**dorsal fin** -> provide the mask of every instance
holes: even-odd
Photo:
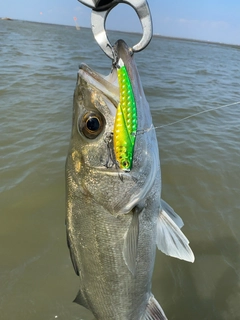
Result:
[[[183,220],[181,218],[174,210],[171,206],[162,199],[161,200],[162,211],[163,209],[175,223],[180,229],[184,226]]]
[[[185,261],[194,262],[194,255],[189,245],[189,241],[179,228],[175,223],[164,210],[161,210],[159,214],[157,225],[157,236],[156,243],[159,250],[168,255],[174,257],[178,258]]]

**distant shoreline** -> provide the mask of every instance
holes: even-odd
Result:
[[[210,44],[221,45],[227,46],[236,47],[240,48],[240,44],[234,44],[221,42],[213,41],[203,40],[187,38],[183,38],[170,36],[165,36],[156,34],[152,36],[162,38],[168,39],[184,41],[195,42]]]
[[[234,44],[221,42],[204,40],[188,38],[183,38],[179,37],[169,36],[158,34],[153,34],[153,37],[165,39],[175,40],[184,41],[195,42],[209,44],[221,45],[234,47],[239,48],[240,48],[240,44]],[[54,23],[42,22],[26,20],[13,19],[6,17],[2,17],[0,20],[18,21],[34,23],[40,24],[51,25],[63,26],[76,28],[76,26],[74,25],[70,25],[58,24]],[[132,31],[131,32],[119,30],[110,29],[112,30],[108,30],[108,32],[117,32],[131,34],[141,35],[141,33]],[[89,27],[79,26],[84,29],[92,29]]]
[[[0,19],[3,20],[13,21],[14,20],[8,17],[3,17],[1,18]]]

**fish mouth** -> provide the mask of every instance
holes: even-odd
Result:
[[[116,56],[116,60],[117,61],[113,62],[111,72],[106,76],[103,75],[95,71],[85,64],[81,64],[79,68],[79,77],[85,80],[88,85],[92,86],[96,89],[102,93],[112,102],[116,110],[119,103],[120,95],[119,89],[118,74],[117,76],[118,61],[121,59],[126,67],[127,68],[130,80],[134,82],[135,77],[139,76],[136,71],[135,73],[133,59],[131,51],[127,45],[123,40],[118,40],[114,46],[113,45],[113,50]],[[139,88],[133,88],[133,90]],[[113,114],[114,116],[117,110]]]
[[[79,74],[80,78],[84,80],[87,84],[93,87],[103,94],[104,95],[111,101],[113,105],[112,110],[110,110],[115,117],[116,110],[119,102],[119,86],[118,81],[117,72],[116,68],[112,68],[112,69],[109,75],[105,76],[97,72],[92,69],[87,65],[83,63],[82,65],[81,63],[79,70]]]

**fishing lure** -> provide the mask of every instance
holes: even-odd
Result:
[[[130,171],[132,167],[134,148],[137,129],[137,111],[135,99],[130,79],[129,78],[127,70],[122,60],[123,59],[119,59],[117,70],[119,86],[120,94],[120,100],[118,105],[115,119],[113,136],[115,157],[119,165],[120,169],[126,171]]]

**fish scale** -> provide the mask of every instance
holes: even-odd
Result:
[[[133,92],[131,83],[128,74],[127,70],[122,60],[120,58],[119,63],[119,67],[117,70],[118,78],[120,93],[120,102],[119,102],[116,114],[114,126],[114,146],[115,156],[120,168],[126,171],[130,171],[132,167],[132,164],[134,149],[137,127],[137,111],[135,99]]]

